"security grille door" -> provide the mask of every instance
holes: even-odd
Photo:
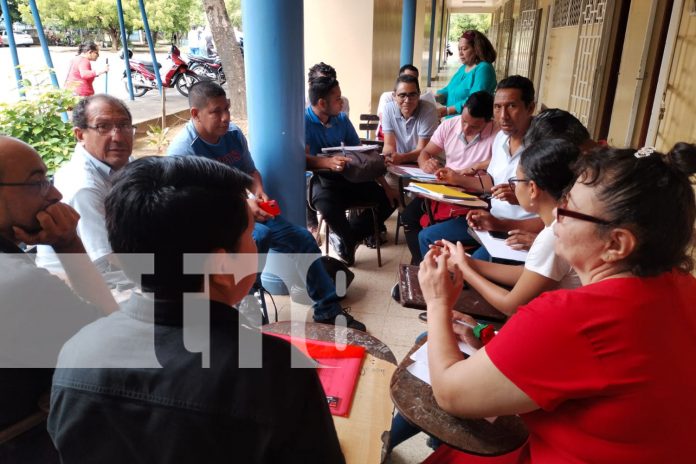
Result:
[[[519,17],[515,24],[515,46],[513,47],[514,65],[509,66],[509,74],[518,74],[529,78],[533,80],[533,75],[539,31],[539,22],[541,18],[541,11],[537,9],[537,0],[522,0]]]
[[[577,117],[588,129],[591,134],[594,132],[598,109],[604,78],[604,74],[611,27],[611,15],[614,10],[614,0],[582,0],[579,18],[578,40],[568,110]]]
[[[514,0],[508,0],[503,7],[503,18],[500,24],[499,37],[499,42],[497,50],[498,55],[495,68],[497,77],[500,80],[508,76],[508,68],[514,20],[513,19],[513,12]]]

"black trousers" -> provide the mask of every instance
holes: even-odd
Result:
[[[355,215],[348,219],[345,213],[347,209],[365,202],[377,202],[377,212],[379,227],[383,226],[384,222],[395,211],[395,206],[391,205],[382,187],[375,182],[353,183],[340,179],[325,180],[320,178],[314,187],[312,200],[314,207],[318,210],[333,232],[337,234],[345,243],[347,247],[354,247],[356,243],[373,234],[374,228],[372,214],[369,210],[364,210],[359,214]]]
[[[423,197],[416,197],[407,205],[401,213],[401,222],[403,226],[407,245],[412,256],[411,261],[411,265],[418,265],[422,261],[422,257],[419,244],[418,235],[422,227],[420,223],[420,219],[425,212],[425,206]]]

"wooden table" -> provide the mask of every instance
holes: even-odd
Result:
[[[414,362],[409,358],[426,340],[424,339],[415,345],[397,368],[391,380],[390,392],[394,404],[404,418],[428,434],[461,451],[482,456],[496,456],[510,452],[518,448],[526,441],[528,433],[521,419],[517,416],[500,416],[492,423],[485,419],[459,419],[442,410],[436,403],[431,386],[412,375],[406,368]]]
[[[396,369],[396,359],[389,347],[376,338],[365,332],[325,324],[309,323],[297,321],[282,321],[263,326],[262,331],[310,339],[352,344],[365,347],[366,353],[350,412],[348,417],[333,416],[341,447],[348,464],[376,464],[382,462],[385,457],[393,412],[393,406],[389,399],[389,383]]]

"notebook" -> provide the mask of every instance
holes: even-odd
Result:
[[[335,343],[323,341],[299,338],[291,338],[290,336],[267,332],[267,334],[281,338],[289,342],[309,357],[318,363],[317,370],[319,378],[325,392],[330,411],[334,415],[343,417],[348,416],[351,406],[365,353],[365,347],[354,345],[340,345],[341,349]]]

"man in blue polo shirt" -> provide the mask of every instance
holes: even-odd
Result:
[[[256,168],[249,151],[246,139],[239,127],[230,122],[229,101],[223,88],[213,81],[203,81],[190,88],[189,99],[191,119],[169,146],[168,155],[186,155],[201,156],[215,160],[244,172],[252,177],[253,183],[250,192],[254,196],[247,201],[256,221],[253,235],[258,247],[259,253],[266,253],[270,249],[280,253],[302,253],[321,254],[313,237],[306,229],[293,225],[279,216],[272,216],[259,207],[259,202],[270,200],[264,190],[261,175]],[[345,320],[348,327],[365,331],[365,325],[356,320],[340,306],[334,283],[318,259],[310,267],[306,277],[307,293],[313,301],[314,317],[315,322],[335,324],[337,318]]]
[[[309,93],[311,105],[305,111],[305,128],[307,168],[311,170],[322,170],[313,193],[312,202],[333,231],[330,240],[339,257],[349,266],[354,264],[355,249],[360,242],[372,234],[374,229],[372,215],[366,209],[349,221],[345,214],[346,209],[357,203],[377,201],[378,205],[378,220],[382,229],[384,222],[393,212],[398,201],[398,192],[387,185],[383,177],[367,182],[356,183],[350,182],[340,175],[348,159],[342,156],[319,157],[322,148],[339,146],[343,143],[347,146],[360,145],[360,140],[350,120],[341,110],[341,93],[338,81],[330,77],[320,77],[310,82]]]

